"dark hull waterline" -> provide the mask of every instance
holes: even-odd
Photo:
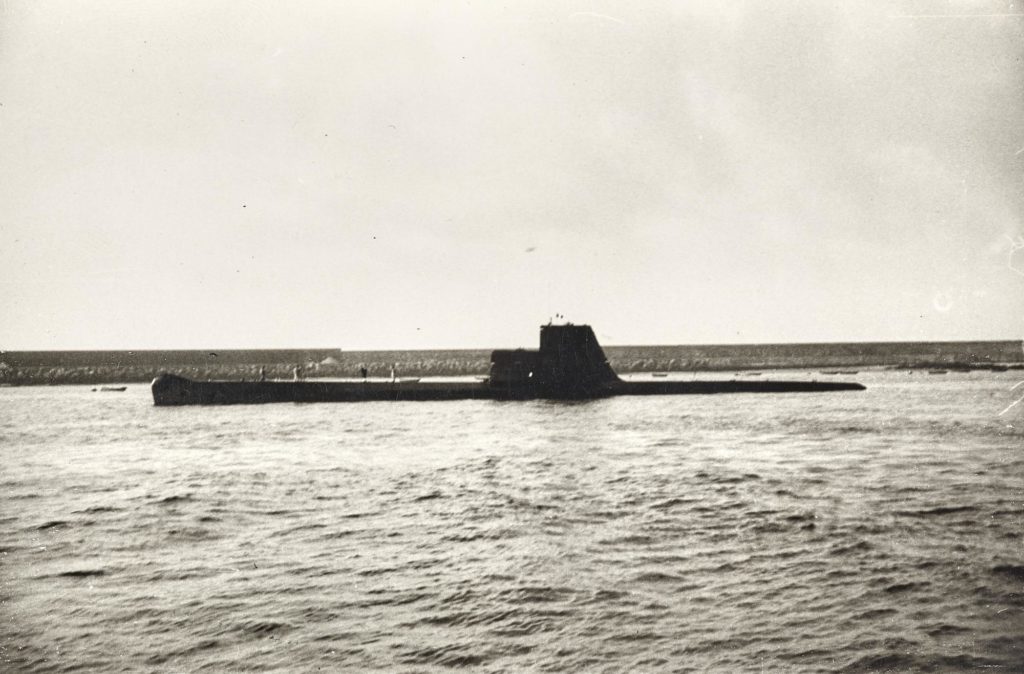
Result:
[[[435,401],[481,399],[498,400],[551,399],[587,399],[626,395],[654,395],[818,392],[863,390],[864,386],[854,383],[793,381],[676,381],[642,382],[623,381],[602,391],[584,395],[542,395],[538,392],[490,387],[487,382],[396,382],[278,381],[253,382],[235,381],[195,381],[173,375],[161,375],[152,384],[155,405],[216,405],[239,404],[388,401]]]
[[[712,381],[628,381],[620,379],[611,368],[589,326],[549,326],[541,328],[540,350],[501,350],[491,353],[491,375],[484,379],[464,382],[405,380],[381,381],[366,380],[348,381],[299,380],[293,381],[195,381],[172,374],[162,374],[151,383],[154,402],[158,406],[381,401],[435,401],[476,399],[499,400],[559,399],[582,400],[624,395],[654,395],[827,392],[864,390],[862,385],[850,382],[716,380]]]

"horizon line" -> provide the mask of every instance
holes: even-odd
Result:
[[[15,353],[88,353],[117,352],[121,353],[162,352],[205,352],[272,351],[317,351],[362,352],[417,351],[476,351],[508,348],[507,346],[485,346],[390,348],[344,348],[336,346],[272,347],[251,347],[147,348],[81,348],[59,349],[10,349],[0,348],[0,354]],[[1024,338],[1018,336],[1012,338],[1000,338],[917,340],[912,339],[892,340],[873,340],[786,342],[782,341],[762,342],[716,342],[636,343],[622,344],[598,342],[602,348],[706,347],[711,346],[733,347],[742,346],[798,346],[843,345],[924,344],[948,344],[1020,342],[1024,349]],[[512,347],[529,349],[534,347]]]

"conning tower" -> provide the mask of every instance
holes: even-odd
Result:
[[[541,326],[539,350],[497,350],[492,353],[490,387],[496,392],[510,397],[591,398],[614,394],[616,386],[621,381],[612,369],[590,326],[582,325],[549,325]]]

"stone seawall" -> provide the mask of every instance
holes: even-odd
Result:
[[[191,379],[256,380],[263,366],[267,379],[292,379],[294,365],[300,365],[305,377],[357,378],[364,366],[369,377],[390,377],[393,366],[399,376],[487,376],[491,350],[379,351],[300,350],[252,351],[240,352],[125,352],[121,359],[116,352],[94,352],[90,363],[90,352],[0,352],[0,385],[94,384],[149,382],[162,372],[172,372]],[[743,370],[893,367],[986,369],[995,366],[1024,367],[1024,353],[1019,340],[978,342],[769,345],[604,346],[612,368],[622,374],[640,372],[738,371]]]

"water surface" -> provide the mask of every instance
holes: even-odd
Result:
[[[267,670],[436,671],[465,667],[483,671],[957,671],[978,668],[1024,669],[1024,404],[999,415],[1021,393],[1013,373],[915,374],[867,371],[857,377],[869,390],[826,394],[628,397],[581,403],[479,401],[153,408],[146,386],[132,385],[122,394],[72,387],[0,388],[0,668],[12,671],[263,671]]]

